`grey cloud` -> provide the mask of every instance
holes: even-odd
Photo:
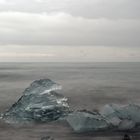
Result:
[[[5,0],[8,3],[14,3],[10,5],[7,4],[0,6],[0,11],[5,11],[9,10],[12,11],[31,12],[37,13],[40,12],[65,12],[70,14],[74,16],[80,16],[88,18],[133,18],[140,18],[140,1],[138,0],[115,0],[117,1],[111,0],[23,0],[12,0],[12,2],[9,0]],[[0,1],[4,1],[4,0],[0,0]]]
[[[1,35],[0,42],[2,44],[8,44],[31,45],[88,45],[111,46],[139,46],[140,44],[139,35],[140,37],[140,20],[136,19],[122,19],[116,20],[100,18],[101,19],[91,19],[80,17],[75,17],[65,13],[50,14],[46,13],[42,14],[31,13],[13,12],[0,12],[0,37]]]
[[[140,0],[115,0],[117,1],[109,0],[23,0],[0,0],[0,44],[7,44],[30,45],[87,45],[110,46],[140,46],[140,42],[139,38],[140,34]]]
[[[72,0],[0,0],[0,61],[55,61],[123,61],[139,61],[140,59],[140,13],[140,0]]]

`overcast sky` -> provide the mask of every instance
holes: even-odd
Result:
[[[39,61],[43,62],[54,61],[113,61],[140,61],[140,0],[0,0],[0,61]]]

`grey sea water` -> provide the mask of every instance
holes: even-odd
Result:
[[[2,112],[9,108],[22,94],[22,92],[32,81],[43,78],[49,78],[61,84],[63,88],[62,91],[58,91],[65,96],[69,98],[69,103],[72,108],[77,109],[87,109],[92,110],[97,109],[106,104],[111,103],[125,104],[130,103],[140,103],[140,63],[0,63],[0,112]],[[47,124],[43,124],[21,125],[8,125],[1,121],[0,124],[0,140],[40,140],[41,137],[50,135],[57,140],[121,140],[122,136],[118,134],[109,134],[105,135],[97,134],[75,134],[67,124],[51,123]],[[140,138],[138,134],[132,137],[135,140],[139,140]]]

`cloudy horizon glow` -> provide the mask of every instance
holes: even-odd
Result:
[[[71,62],[96,62],[109,61],[122,62],[126,61],[135,62],[140,62],[140,38],[139,40],[140,32],[140,1],[136,0],[120,0],[116,1],[108,0],[61,0],[62,1],[54,0],[28,0],[23,1],[19,0],[0,0],[0,62],[16,61],[21,62],[37,62]]]

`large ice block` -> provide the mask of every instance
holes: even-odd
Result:
[[[61,86],[58,84],[54,82],[49,79],[42,79],[40,80],[35,81],[23,92],[23,96],[14,104],[13,104],[11,108],[4,113],[3,112],[2,118],[8,122],[12,123],[12,122],[31,121],[39,121],[44,122],[56,120],[61,117],[68,113],[69,107],[67,102],[67,98],[55,92],[55,90],[61,89]]]

